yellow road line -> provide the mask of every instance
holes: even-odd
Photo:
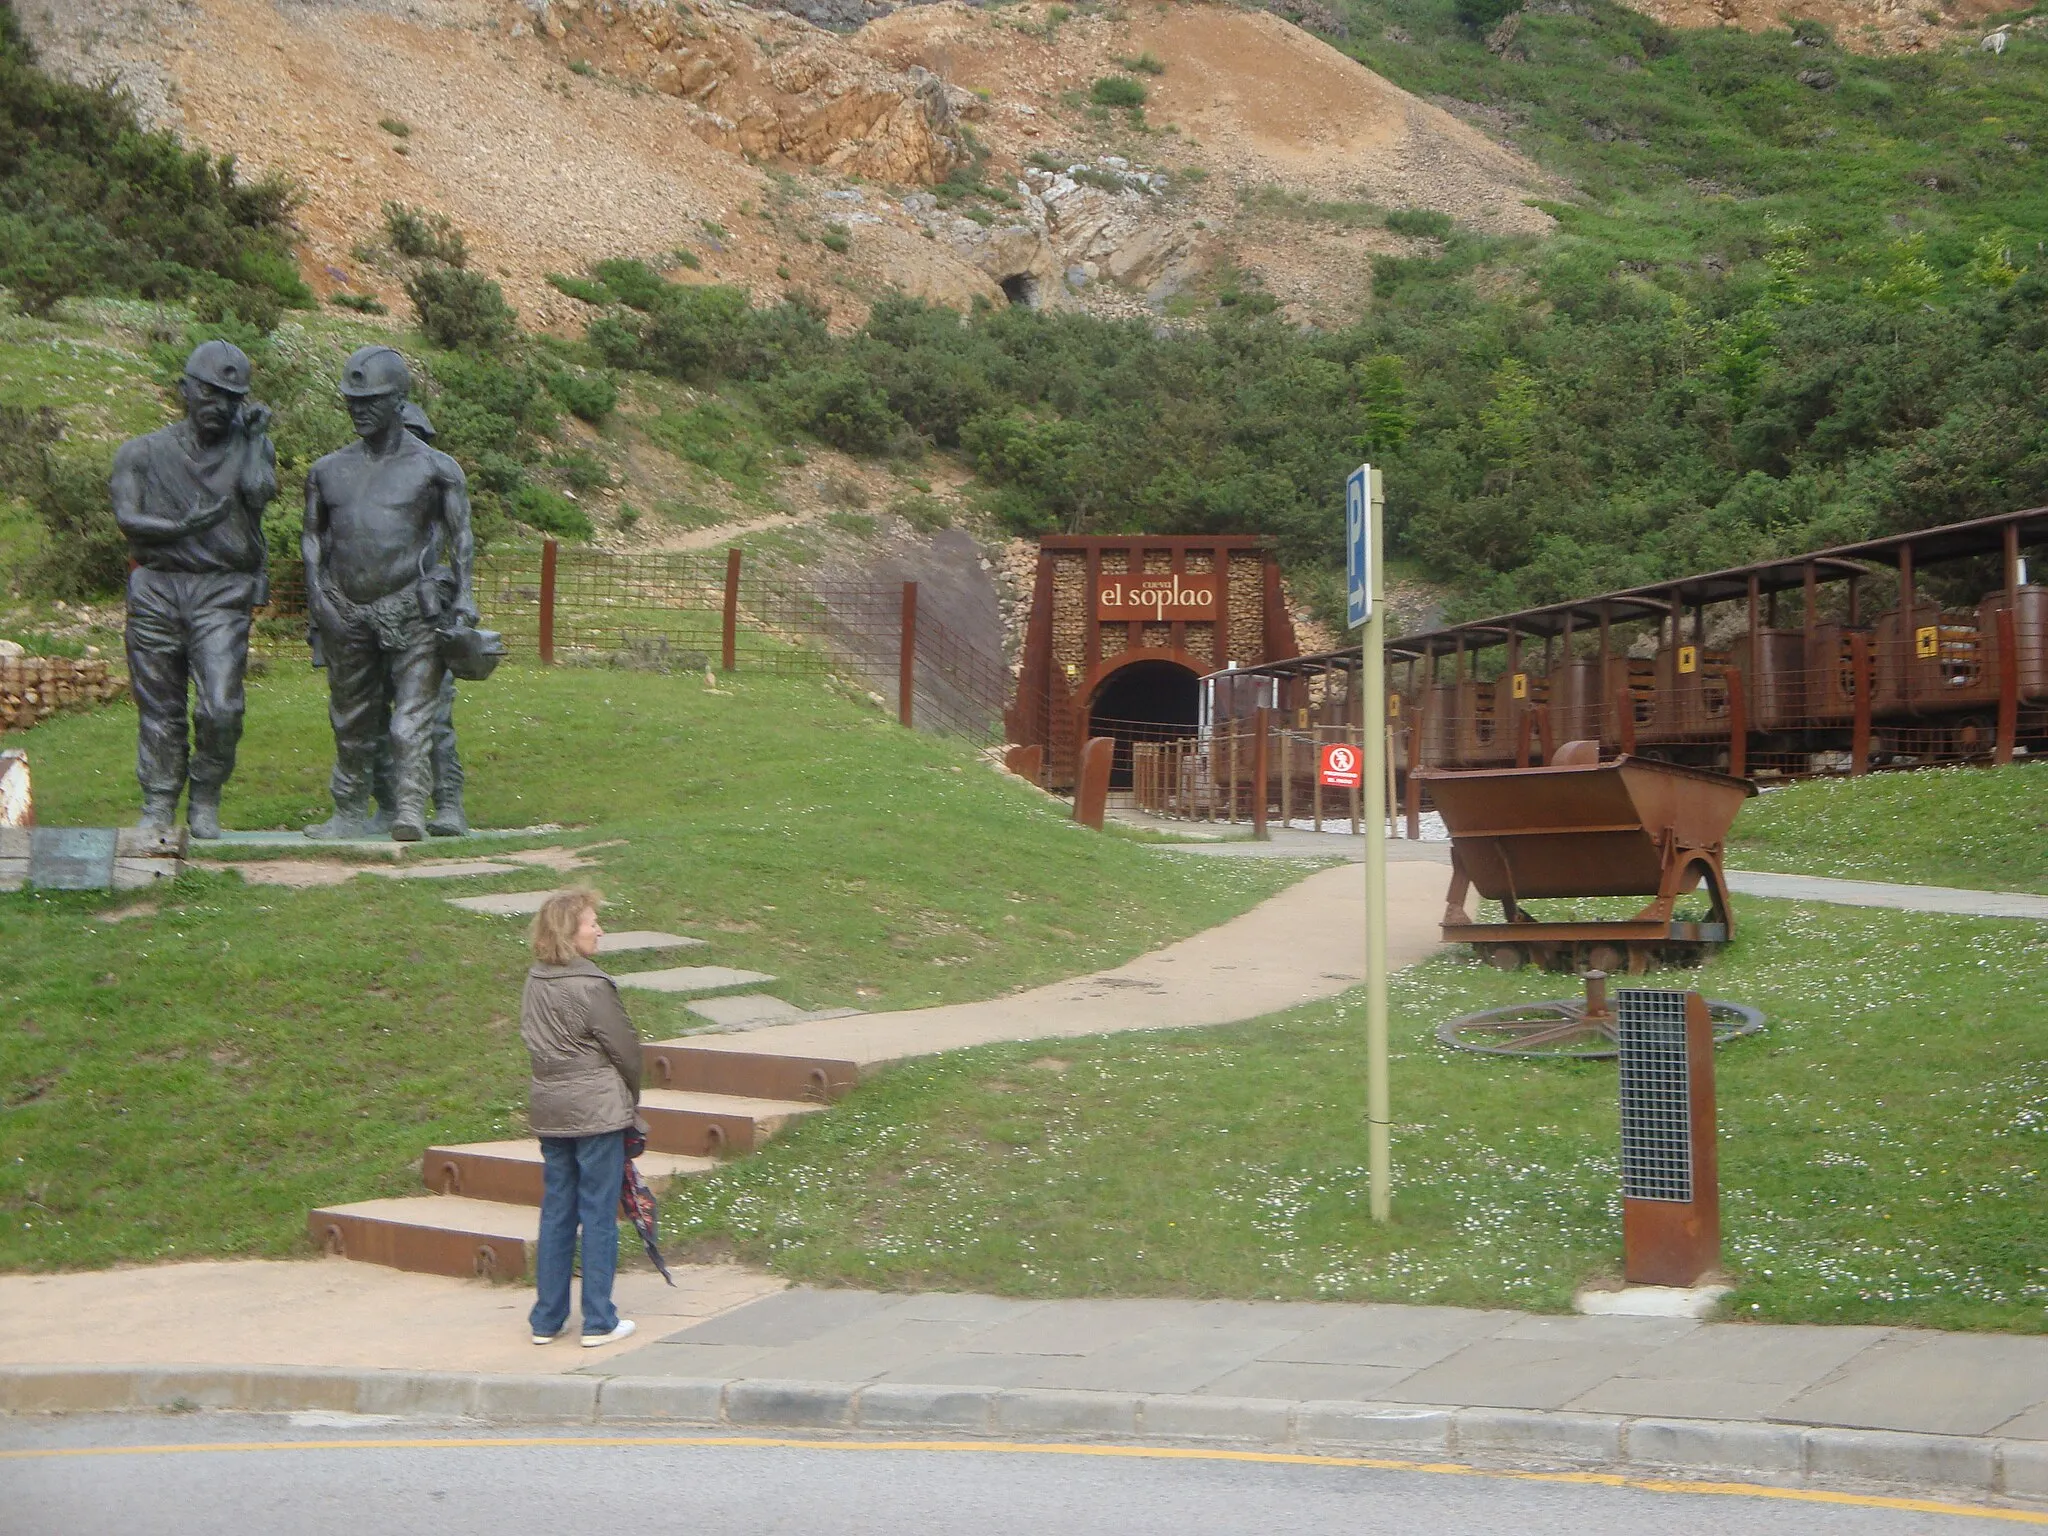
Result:
[[[307,1451],[532,1448],[674,1448],[697,1447],[784,1448],[811,1450],[1056,1455],[1113,1458],[1217,1461],[1352,1468],[1633,1489],[1666,1493],[1750,1497],[1881,1509],[2048,1526],[2048,1513],[1912,1498],[1729,1482],[1665,1479],[1592,1472],[1545,1472],[1492,1469],[1452,1463],[1219,1449],[988,1441],[865,1441],[746,1436],[540,1436],[526,1437],[306,1440],[0,1450],[0,1460],[14,1460]]]

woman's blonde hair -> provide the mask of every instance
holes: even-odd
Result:
[[[573,942],[584,912],[596,910],[602,897],[595,890],[581,886],[558,891],[549,896],[537,912],[530,927],[529,936],[534,956],[539,963],[551,965],[567,965],[580,958]]]

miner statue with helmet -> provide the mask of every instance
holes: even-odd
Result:
[[[179,384],[186,419],[122,444],[114,458],[110,488],[115,518],[128,543],[133,566],[127,582],[125,648],[138,718],[137,776],[143,793],[142,828],[166,832],[174,826],[180,793],[189,789],[186,818],[192,837],[218,838],[221,789],[233,770],[245,712],[244,686],[252,610],[267,601],[266,547],[260,523],[277,487],[267,408],[249,399],[252,365],[243,351],[221,339],[196,346],[186,360]]]
[[[389,836],[401,842],[424,838],[431,781],[430,747],[447,675],[485,677],[503,650],[494,633],[480,629],[472,585],[474,554],[466,480],[458,464],[407,429],[404,413],[413,380],[403,356],[388,346],[368,346],[349,357],[340,390],[359,440],[316,461],[308,476],[302,541],[308,604],[326,664],[336,756],[331,785],[335,811],[329,821],[305,830],[313,838],[352,838],[376,835],[380,828],[369,807],[381,743],[388,742],[393,800]]]

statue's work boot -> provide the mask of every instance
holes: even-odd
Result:
[[[208,787],[194,785],[189,789],[187,809],[187,822],[190,834],[195,839],[214,840],[220,837],[219,803],[221,790],[218,786]]]
[[[466,817],[461,793],[438,796],[434,815],[426,824],[427,833],[435,837],[459,837],[468,835],[471,829]]]
[[[390,826],[390,837],[396,842],[415,842],[423,840],[427,835],[423,807],[399,807]]]
[[[305,837],[320,840],[345,840],[369,838],[376,835],[364,806],[345,806],[337,804],[334,814],[329,820],[303,829]]]
[[[137,826],[139,830],[162,833],[170,831],[175,827],[178,796],[175,792],[170,793],[146,792],[144,798],[144,806]]]

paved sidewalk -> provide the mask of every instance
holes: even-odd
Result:
[[[1349,867],[1318,871],[1233,920],[1118,967],[983,1002],[767,1027],[739,1034],[692,1036],[693,1048],[850,1060],[867,1065],[983,1044],[1220,1024],[1252,1019],[1339,994],[1364,979],[1364,884]],[[1389,870],[1389,962],[1396,970],[1428,957],[1442,946],[1443,876],[1434,866],[1414,865]]]
[[[1775,899],[1968,916],[2048,921],[2048,896],[1729,869],[1729,886],[1734,893]],[[1362,838],[1274,827],[1269,841],[1255,842],[1239,829],[1234,836],[1210,836],[1199,842],[1150,844],[1162,853],[1211,857],[1301,859],[1338,857],[1357,864],[1365,858]],[[1419,864],[1449,867],[1450,843],[1390,838],[1386,844],[1390,865]],[[1148,819],[1129,823],[1169,829],[1171,824]]]
[[[1606,1316],[1562,1316],[1428,1306],[1173,1300],[1023,1301],[976,1295],[909,1295],[795,1288],[741,1306],[620,1359],[587,1366],[592,1374],[1070,1390],[1246,1399],[1532,1409],[1629,1416],[1773,1422],[2048,1441],[2048,1337],[1952,1334],[1878,1327],[1752,1325]]]
[[[2048,896],[1932,886],[1845,880],[1827,877],[1730,870],[1728,883],[1734,893],[1779,899],[1970,916],[2048,921]]]

